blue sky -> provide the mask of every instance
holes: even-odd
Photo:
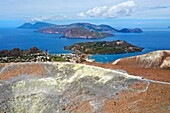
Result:
[[[0,0],[0,20],[4,20],[8,19],[9,20],[13,19],[22,20],[30,20],[35,21],[39,19],[40,20],[48,20],[67,19],[76,19],[81,18],[85,19],[90,18],[119,18],[140,19],[170,19],[170,0],[83,0],[85,1],[79,0]]]
[[[24,22],[49,21],[47,22],[51,21],[64,22],[61,20],[75,20],[77,19],[81,21],[81,20],[102,19],[111,19],[116,21],[119,19],[150,19],[152,22],[152,19],[163,19],[170,20],[170,0],[83,0],[85,1],[79,0],[0,0],[0,27],[3,26],[15,26]],[[140,22],[136,23],[140,25]]]

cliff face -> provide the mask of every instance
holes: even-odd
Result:
[[[119,113],[124,112],[133,112],[137,111],[146,112],[154,112],[156,107],[158,112],[168,112],[168,100],[169,96],[167,91],[169,87],[168,85],[156,85],[158,91],[154,91],[155,84],[152,83],[148,80],[142,79],[141,77],[129,75],[125,71],[121,70],[112,70],[91,66],[81,64],[65,63],[19,63],[15,64],[0,64],[0,112],[17,113],[22,113],[26,112],[31,113],[71,113],[69,112],[75,113],[82,112],[80,113],[106,112],[111,113],[115,111]],[[162,92],[166,96],[162,96],[159,98]],[[150,107],[152,104],[153,108]],[[151,96],[154,94],[156,96]],[[156,98],[156,104],[154,100],[155,100]],[[160,103],[163,101],[165,103]]]
[[[132,57],[119,59],[113,62],[114,65],[121,65],[133,67],[146,68],[157,68],[170,69],[170,50],[163,50],[161,51],[156,51],[146,54]]]

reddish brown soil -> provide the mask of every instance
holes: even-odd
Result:
[[[45,69],[44,69],[43,65],[39,64],[20,64],[20,66],[12,69],[13,70],[8,70],[1,73],[0,74],[0,80],[6,80],[12,77],[18,76],[23,73],[26,74],[34,75],[39,76],[37,75],[41,76],[44,72]],[[5,64],[0,64],[0,68],[3,68],[5,65]],[[11,64],[6,64],[6,65],[10,65]]]
[[[119,99],[110,99],[105,102],[105,107],[104,105],[103,111],[109,113],[129,113],[164,113],[168,113],[170,112],[170,108],[168,108],[170,105],[170,94],[169,96],[170,90],[170,86],[168,85],[154,84],[150,84],[150,85],[147,91],[142,93],[123,92],[118,96],[120,96]]]
[[[119,69],[127,71],[129,74],[139,76],[150,79],[154,80],[170,82],[170,70],[157,69],[145,68],[138,68],[125,66],[119,65],[115,65],[108,63],[97,63],[83,62],[86,64],[90,65],[97,66],[109,69]]]
[[[131,88],[134,90],[143,90],[147,87],[148,83],[144,82],[138,82],[136,83],[131,85]]]
[[[72,108],[71,106],[69,109],[66,110],[72,113],[92,113],[93,109],[92,105],[91,107],[88,101],[86,101],[82,103],[78,106]],[[72,110],[69,110],[70,109]]]
[[[4,67],[6,65],[4,63],[0,63],[0,68]]]
[[[110,98],[105,101],[104,108],[103,106],[102,112],[107,113],[169,113],[170,111],[170,94],[169,96],[170,91],[170,87],[169,85],[155,84],[151,83],[147,91],[145,92],[140,92],[140,93],[129,91],[124,91],[118,94],[118,98]],[[90,106],[88,101],[85,102],[73,109],[71,112],[76,113],[91,113],[93,110],[92,106]],[[142,85],[139,87],[147,87],[143,85]]]

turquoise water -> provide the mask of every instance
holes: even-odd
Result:
[[[70,39],[64,38],[60,39],[59,36],[61,35],[53,34],[47,34],[35,33],[34,30],[21,29],[11,28],[0,28],[0,50],[7,49],[12,49],[16,47],[23,49],[27,49],[35,46],[43,50],[48,50],[50,54],[51,53],[56,53],[54,54],[63,53],[69,53],[73,52],[71,51],[64,50],[64,46],[68,46],[78,42],[98,41],[104,41],[123,40],[127,41],[130,43],[145,48],[142,52],[138,53],[119,54],[115,55],[94,55],[89,58],[93,58],[98,62],[110,62],[119,58],[120,58],[137,55],[149,52],[155,50],[162,50],[166,49],[170,50],[170,29],[143,29],[145,33],[134,34],[136,33],[125,34],[127,33],[115,33],[116,37],[111,37],[100,39]]]

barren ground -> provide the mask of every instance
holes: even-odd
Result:
[[[35,76],[39,77],[48,76],[53,77],[55,73],[61,72],[57,76],[61,77],[65,75],[65,74],[73,79],[69,79],[68,82],[73,82],[71,86],[69,85],[63,86],[64,88],[67,87],[60,96],[65,97],[72,102],[68,104],[64,104],[61,106],[56,106],[60,108],[60,113],[70,112],[75,113],[90,113],[94,112],[115,113],[170,113],[170,70],[154,69],[137,68],[127,67],[119,65],[115,66],[111,64],[93,63],[85,62],[85,64],[104,68],[109,69],[118,70],[122,70],[127,71],[129,75],[140,76],[144,78],[140,80],[130,79],[132,78],[127,76],[127,80],[125,78],[125,84],[121,83],[124,89],[115,91],[111,86],[115,85],[114,87],[119,87],[119,79],[122,82],[123,78],[116,78],[110,79],[111,75],[107,76],[104,72],[97,68],[97,72],[95,68],[94,72],[93,74],[93,70],[87,71],[83,71],[86,67],[79,65],[79,66],[71,64],[66,67],[63,65],[57,65],[57,67],[52,64],[49,65],[41,63],[36,63],[30,64],[32,63],[20,64],[0,64],[0,79],[3,83],[3,81],[8,81],[14,78],[18,77],[23,74],[34,77]],[[18,96],[17,96],[15,101],[19,102],[26,101],[26,95],[23,99],[23,95],[26,90],[23,86],[21,88],[21,84],[17,84],[12,87],[15,92]],[[74,73],[79,71],[87,77],[80,78],[76,75],[75,77]],[[51,85],[47,87],[53,88],[54,84],[53,79],[48,79],[52,82],[48,81],[47,85]],[[166,84],[156,83],[145,81],[145,79],[160,81]],[[40,84],[39,80],[39,86],[35,86],[35,91],[36,87],[40,88],[43,87],[44,83]],[[32,93],[28,94],[28,98],[32,98],[36,99],[36,92],[34,97],[30,97]],[[21,77],[22,83],[27,84],[28,81],[24,81]],[[17,94],[19,86],[21,89],[21,93]],[[4,102],[0,103],[0,107],[4,106]],[[91,73],[94,77],[87,75]],[[80,84],[84,87],[79,88]],[[29,86],[24,86],[26,87],[30,90]],[[34,86],[34,82],[30,84]],[[99,84],[100,81],[104,85]],[[106,75],[106,78],[101,78]],[[54,88],[59,88],[56,85]],[[45,79],[42,79],[43,81],[46,82]],[[72,69],[75,68],[75,72]],[[116,94],[110,94],[114,92]],[[58,96],[54,97],[58,99]],[[74,75],[71,77],[70,74]],[[110,72],[107,74],[112,74]],[[59,111],[54,111],[57,113]],[[107,82],[103,81],[107,80]],[[48,97],[48,99],[52,97]],[[101,108],[99,109],[95,107]],[[78,81],[76,80],[81,79]],[[30,113],[29,111],[26,112]],[[35,82],[38,85],[36,81]],[[39,104],[36,105],[39,106]],[[22,109],[22,107],[19,108]]]

